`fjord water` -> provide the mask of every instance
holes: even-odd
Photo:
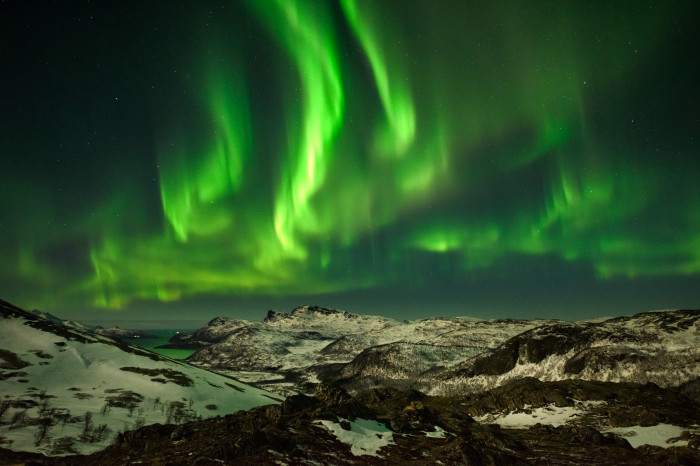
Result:
[[[154,338],[130,338],[126,340],[127,342],[144,348],[167,357],[174,359],[185,359],[196,351],[195,350],[159,348],[159,346],[168,344],[171,337],[178,333],[192,332],[196,329],[151,329],[144,331],[145,334],[154,336]]]

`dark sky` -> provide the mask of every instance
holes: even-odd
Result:
[[[260,319],[268,308],[287,310],[298,304],[313,304],[402,318],[448,315],[584,318],[700,305],[700,189],[699,2],[619,1],[615,2],[361,0],[139,1],[19,1],[0,1],[2,124],[0,132],[0,297],[21,306],[81,319],[202,319],[223,315]]]

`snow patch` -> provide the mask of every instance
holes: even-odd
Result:
[[[610,432],[626,439],[634,449],[642,445],[651,445],[665,448],[685,446],[689,443],[687,441],[678,439],[682,432],[689,429],[667,424],[659,424],[654,426],[645,426],[619,427],[607,429],[602,432],[606,433]]]
[[[440,427],[439,426],[435,426],[435,430],[431,432],[424,432],[427,437],[434,438],[445,438],[446,436],[446,431]]]
[[[393,436],[393,432],[383,424],[373,420],[367,420],[359,418],[350,423],[350,430],[345,430],[340,423],[326,420],[319,420],[314,422],[322,425],[325,429],[334,434],[339,441],[351,446],[351,453],[356,456],[367,455],[379,457],[378,451],[382,448],[389,445],[394,444]],[[342,418],[341,421],[347,421]]]
[[[523,410],[499,414],[488,414],[475,418],[476,422],[490,424],[497,424],[503,427],[524,429],[537,424],[547,424],[555,427],[564,425],[582,415],[592,407],[603,402],[582,402],[574,406],[558,407],[553,404],[537,408],[531,408],[527,404]]]

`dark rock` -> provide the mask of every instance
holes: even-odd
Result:
[[[700,452],[687,447],[660,449],[648,447],[632,449],[627,441],[611,434],[604,434],[589,425],[567,425],[559,427],[539,425],[526,429],[508,429],[476,423],[464,413],[464,399],[426,396],[418,392],[387,389],[373,390],[354,398],[338,387],[321,386],[314,397],[300,395],[291,397],[280,405],[263,406],[221,417],[175,426],[155,425],[120,434],[113,446],[89,456],[70,456],[54,458],[2,450],[0,464],[40,464],[63,465],[98,464],[102,465],[145,464],[191,465],[196,464],[366,464],[374,465],[435,464],[507,465],[534,464],[638,464],[642,465],[699,464]],[[341,428],[353,429],[349,417],[337,416],[341,412],[363,412],[362,418],[384,421],[398,415],[396,425],[405,420],[403,435],[394,435],[394,443],[382,449],[379,457],[353,455],[349,448],[316,422],[320,419],[341,420]],[[524,394],[529,387],[542,400],[584,391],[587,385],[599,399],[615,389],[615,384],[599,385],[581,381],[555,384],[529,379],[512,384],[512,393]],[[650,385],[631,387],[618,387],[615,403],[644,396],[662,404],[668,400],[663,389]],[[436,425],[448,431],[443,438],[429,438],[424,432],[434,431]],[[688,432],[682,436],[692,441],[696,436]],[[497,402],[508,390],[490,399]],[[386,422],[394,430],[395,423]]]
[[[283,413],[291,413],[304,410],[312,410],[317,408],[320,404],[319,398],[302,395],[294,395],[286,398],[281,407]]]
[[[319,385],[316,392],[316,397],[324,406],[324,411],[334,416],[349,419],[353,421],[358,417],[366,419],[375,419],[373,412],[367,406],[363,405],[341,388],[327,385]]]
[[[686,383],[680,386],[679,390],[682,394],[700,404],[700,378],[691,381]]]

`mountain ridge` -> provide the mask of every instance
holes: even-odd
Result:
[[[234,333],[202,348],[188,359],[190,363],[240,377],[248,382],[286,395],[309,392],[317,382],[338,383],[350,391],[384,385],[417,389],[437,394],[443,389],[451,392],[457,389],[473,392],[493,388],[508,380],[532,373],[553,380],[576,378],[601,381],[634,379],[642,384],[650,381],[666,386],[692,382],[692,374],[700,368],[695,358],[699,358],[698,310],[655,311],[594,321],[580,321],[503,319],[481,320],[466,318],[433,318],[399,322],[377,316],[360,316],[344,311],[302,305],[288,314],[270,310],[262,322],[240,322]],[[393,348],[401,346],[415,355],[402,354],[404,363],[389,369],[385,361],[390,354],[396,354]],[[663,371],[663,360],[678,358],[679,369]],[[412,374],[409,378],[397,385],[397,374]],[[445,358],[447,346],[452,356]],[[197,332],[207,333],[205,326]]]

